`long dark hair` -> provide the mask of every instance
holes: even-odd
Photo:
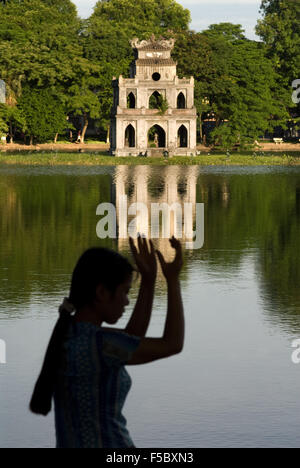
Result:
[[[97,286],[102,283],[113,295],[118,286],[125,281],[133,273],[134,269],[127,259],[116,252],[105,248],[91,248],[85,252],[80,258],[74,270],[71,283],[70,294],[68,300],[73,305],[75,310],[77,310],[87,305],[91,305],[95,299]],[[30,410],[34,413],[47,416],[51,409],[51,403],[64,339],[73,318],[67,307],[60,307],[60,316],[53,331],[45,356],[41,372],[35,386],[30,405]]]

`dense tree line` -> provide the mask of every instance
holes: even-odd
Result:
[[[6,82],[7,104],[0,104],[0,132],[8,132],[12,142],[16,133],[23,133],[28,141],[45,141],[56,138],[72,125],[67,122],[68,116],[80,116],[83,122],[82,133],[83,139],[91,118],[104,129],[108,130],[112,103],[111,77],[121,75],[128,76],[130,64],[134,58],[129,41],[135,36],[144,39],[152,35],[176,38],[174,57],[178,63],[179,76],[194,76],[196,103],[201,128],[202,120],[213,116],[217,126],[211,135],[211,140],[229,148],[238,142],[242,144],[252,143],[267,130],[271,131],[278,126],[286,128],[288,122],[296,123],[299,113],[291,98],[293,80],[300,78],[300,33],[299,28],[300,2],[293,0],[263,0],[261,6],[263,15],[257,26],[257,31],[263,42],[252,41],[246,38],[241,26],[228,23],[212,25],[205,31],[197,33],[189,29],[190,13],[174,0],[118,0],[98,1],[90,18],[83,20],[78,17],[76,8],[70,0],[11,0],[0,3],[0,78]]]

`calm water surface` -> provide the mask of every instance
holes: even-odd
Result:
[[[96,235],[96,208],[99,203],[111,202],[117,205],[120,194],[127,193],[129,201],[170,202],[195,201],[205,203],[205,244],[201,250],[186,250],[182,281],[186,318],[186,343],[183,354],[147,365],[128,367],[134,382],[124,410],[135,445],[142,447],[298,447],[300,435],[300,366],[292,363],[292,340],[300,338],[300,255],[299,250],[300,228],[300,170],[296,168],[217,168],[141,167],[127,168],[122,166],[118,168],[93,167],[27,168],[9,167],[0,169],[0,337],[7,345],[7,363],[0,366],[0,447],[51,447],[55,445],[53,414],[44,419],[31,415],[27,409],[34,381],[40,368],[44,350],[57,317],[57,308],[68,291],[70,276],[75,262],[84,249],[93,245],[109,246],[129,255],[127,240],[99,240]],[[149,336],[159,336],[163,328],[166,309],[166,288],[160,273]],[[133,288],[128,313],[120,325],[125,325],[137,295],[138,282]],[[171,259],[171,253],[166,241],[160,240],[155,243]]]

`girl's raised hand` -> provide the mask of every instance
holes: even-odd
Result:
[[[181,242],[173,236],[171,239],[169,239],[171,246],[175,249],[176,253],[175,257],[173,262],[167,263],[164,258],[161,252],[157,250],[156,252],[159,259],[162,270],[165,277],[167,281],[177,280],[183,265],[182,249]]]
[[[157,274],[157,264],[154,245],[150,239],[149,242],[150,247],[148,246],[147,239],[143,238],[139,235],[137,241],[137,248],[135,245],[134,241],[130,236],[129,241],[130,247],[136,264],[138,269],[141,274],[143,280],[154,282]]]

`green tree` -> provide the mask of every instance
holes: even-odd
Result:
[[[211,25],[209,29],[201,33],[188,32],[179,34],[175,50],[180,75],[184,76],[192,74],[195,78],[195,101],[200,121],[208,116],[215,118],[216,128],[211,135],[212,141],[228,149],[238,143],[244,146],[252,143],[267,130],[271,130],[276,125],[283,124],[288,116],[285,110],[284,102],[277,89],[277,76],[271,60],[266,57],[263,44],[248,40],[244,35],[241,26],[226,23],[217,25]]]
[[[9,105],[5,105],[5,119],[7,123],[8,127],[8,129],[11,145],[14,141],[14,138],[16,130],[21,130],[22,132],[26,132],[27,128],[26,121],[24,116],[18,105],[13,106]]]
[[[209,26],[208,30],[205,31],[205,35],[212,37],[214,36],[218,37],[221,36],[228,41],[233,42],[242,41],[246,39],[245,34],[244,36],[245,31],[246,30],[242,29],[242,26],[238,24],[226,23],[221,23],[217,24],[213,24]]]
[[[218,141],[222,147],[229,148],[238,142],[242,147],[253,143],[267,131],[272,131],[277,125],[286,126],[285,122],[288,117],[284,103],[278,92],[278,77],[270,61],[265,57],[264,48],[258,43],[246,40],[231,46],[232,53],[229,68],[229,76],[225,78],[225,86],[223,92],[216,98],[212,108],[217,117],[217,127],[212,134],[214,141]]]
[[[191,31],[181,31],[175,35],[176,39],[173,57],[178,62],[177,71],[180,78],[193,76],[195,80],[195,88],[194,101],[198,116],[199,122],[201,141],[202,139],[202,118],[210,109],[209,95],[212,90],[212,86],[218,86],[219,82],[217,79],[216,68],[213,62],[215,55],[212,54],[212,49],[208,39],[204,34]],[[224,58],[224,51],[220,51],[219,58]],[[226,64],[226,56],[224,62],[224,67]]]
[[[293,104],[291,98],[293,81],[300,78],[300,4],[299,0],[263,0],[261,6],[261,12],[263,15],[263,19],[258,21],[256,29],[257,34],[261,37],[266,46],[268,56],[273,60],[274,65],[280,76],[279,86],[286,99],[286,106],[290,113],[290,119],[289,126],[292,127],[297,123],[299,124],[300,110],[300,105]]]
[[[19,105],[23,117],[26,122],[27,133],[30,138],[30,144],[32,144],[34,138],[41,142],[56,138],[57,133],[63,132],[67,126],[65,108],[63,104],[57,96],[49,89],[30,88],[29,86],[24,86]]]
[[[83,57],[83,50],[80,40],[82,23],[77,16],[76,7],[70,0],[25,0],[21,2],[17,0],[11,0],[8,5],[0,5],[0,74],[6,82],[12,106],[16,105],[22,94],[22,87],[27,86],[38,91],[33,95],[34,99],[38,93],[42,93],[43,97],[42,106],[47,98],[41,90],[48,88],[54,97],[54,102],[58,101],[68,109],[78,115],[83,115],[85,119],[84,132],[87,124],[89,113],[96,117],[96,106],[99,105],[90,87],[95,85],[94,75],[96,67]],[[40,109],[35,101],[30,108],[31,116],[38,122],[41,117]],[[52,123],[59,122],[54,135],[60,132],[60,117],[53,116],[49,117],[52,124],[43,127],[51,128],[51,136],[53,132]],[[37,132],[34,124],[34,137],[45,139],[45,132]],[[38,113],[34,118],[32,113],[35,109]],[[63,114],[60,105],[58,115]],[[25,99],[30,101],[30,96],[26,95]],[[25,119],[28,123],[28,112]]]
[[[9,84],[5,82],[5,103],[1,104],[0,116],[1,122],[1,127],[0,132],[5,133],[9,132],[10,139],[10,143],[14,143],[14,138],[15,132],[18,128],[25,132],[26,127],[26,123],[17,105],[17,100],[20,96],[21,90],[20,80],[18,78],[10,80]]]
[[[0,137],[6,134],[8,130],[8,126],[6,120],[6,111],[5,106],[4,104],[0,104]]]
[[[81,142],[84,143],[85,136],[89,123],[89,119],[100,119],[100,105],[96,90],[99,85],[101,68],[97,65],[92,64],[83,59],[80,63],[81,67],[77,69],[76,77],[70,85],[68,89],[68,96],[66,100],[68,111],[78,116],[82,116],[84,122],[82,131]]]
[[[64,82],[74,75],[74,59],[82,53],[78,41],[78,34],[82,25],[77,16],[76,8],[70,0],[24,0],[20,2],[16,0],[11,0],[7,5],[0,4],[0,69],[1,75],[8,85],[13,81],[19,84],[25,81],[33,82],[38,86],[54,86],[59,82]]]
[[[296,79],[300,78],[300,2],[297,0],[263,0],[261,6],[261,11],[263,15],[263,19],[259,20],[256,29],[257,34],[260,36],[266,45],[268,56],[272,58],[285,86],[290,88],[292,81]]]

